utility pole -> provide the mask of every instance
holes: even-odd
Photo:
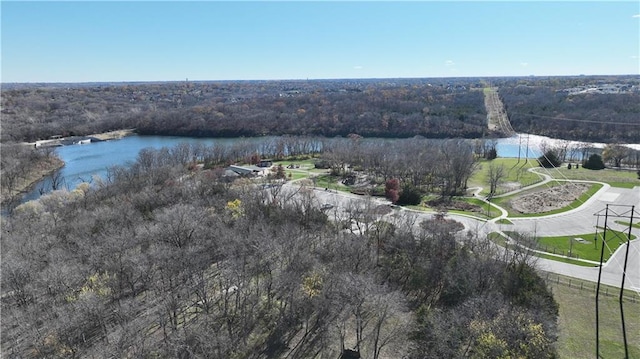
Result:
[[[597,224],[599,224],[599,218],[604,215],[604,223],[602,239],[602,246],[601,251],[597,285],[596,290],[596,300],[595,304],[596,316],[596,358],[600,358],[599,345],[599,298],[602,270],[604,258],[604,249],[607,244],[607,232],[609,232],[615,237],[619,237],[625,233],[611,230],[608,225],[609,218],[617,218],[622,219],[625,223],[628,219],[628,230],[626,234],[626,248],[623,266],[622,277],[619,295],[619,302],[622,330],[625,353],[625,358],[629,359],[628,345],[626,331],[626,325],[624,315],[623,297],[630,244],[631,237],[631,233],[633,225],[634,217],[638,215],[634,205],[611,205],[607,204],[605,209],[594,214],[597,218]],[[598,240],[597,234],[594,243]],[[598,225],[596,225],[596,233],[597,233]]]
[[[490,210],[490,205],[491,207],[490,202],[492,197],[491,193],[487,198],[487,216],[490,220],[491,219]]]
[[[569,258],[571,258],[572,252],[573,238],[570,238],[569,240],[570,244],[569,253]]]

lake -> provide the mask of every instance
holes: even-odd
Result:
[[[183,142],[192,143],[201,143],[209,146],[217,143],[226,144],[232,144],[241,139],[238,138],[196,138],[165,136],[140,136],[134,135],[117,140],[89,143],[91,144],[63,146],[56,149],[58,156],[65,162],[65,166],[60,170],[65,188],[72,189],[82,182],[91,182],[95,175],[104,178],[108,167],[119,165],[126,165],[136,159],[140,150],[149,147],[158,149],[164,147],[171,147]],[[510,138],[498,139],[497,149],[499,157],[518,157],[519,153],[521,157],[538,158],[541,154],[540,149],[544,143],[554,144],[562,140],[540,136],[521,134]],[[51,180],[47,178],[35,185],[33,189],[23,197],[23,201],[37,199],[44,192],[51,191]],[[255,138],[241,138],[247,141],[260,141],[268,138],[262,137]],[[595,147],[602,147],[602,144],[589,144]],[[640,148],[640,144],[632,146]]]
[[[107,168],[118,165],[125,165],[136,160],[139,151],[145,148],[153,148],[172,147],[182,142],[195,143],[201,142],[206,145],[212,145],[216,143],[231,144],[237,141],[237,138],[189,138],[174,136],[145,136],[131,135],[118,140],[95,142],[88,144],[63,146],[56,148],[57,155],[65,162],[65,166],[60,170],[64,187],[68,189],[72,189],[82,182],[91,182],[95,176],[104,178],[107,172]],[[22,202],[37,199],[42,193],[52,191],[51,178],[46,178],[34,185],[32,190],[24,195]]]

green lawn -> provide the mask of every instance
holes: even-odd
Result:
[[[498,224],[509,225],[513,225],[513,222],[512,222],[507,219],[501,219],[495,222]]]
[[[308,178],[310,176],[306,173],[293,170],[285,170],[286,175],[288,180],[296,180],[304,178]]]
[[[574,166],[570,171],[567,167],[557,168],[558,169],[549,170],[548,174],[557,179],[587,180],[603,182],[607,183],[614,187],[632,188],[635,186],[640,186],[640,182],[635,171],[617,170],[613,169],[595,170],[589,170],[581,167],[577,169]],[[540,173],[547,173],[546,170],[540,169]]]
[[[553,256],[554,255],[549,255],[541,253],[536,253],[535,256],[541,258],[570,264],[575,265],[589,267],[594,267],[595,265],[590,263],[579,260],[569,258]]]
[[[496,166],[504,166],[506,175],[502,182],[498,187],[497,192],[503,193],[517,187],[524,187],[541,181],[542,177],[534,173],[528,171],[529,168],[538,167],[537,162],[530,159],[527,161],[523,159],[519,161],[515,158],[497,158],[491,161],[485,160],[478,161],[478,167],[476,171],[470,179],[468,183],[468,187],[483,187],[481,195],[485,196],[489,194],[489,182],[488,175],[489,167],[492,163]]]
[[[629,227],[630,222],[628,222],[616,220],[615,223]],[[638,218],[636,222],[635,220],[632,226],[634,228],[640,228],[640,218]]]
[[[292,160],[286,159],[288,160],[276,161],[275,160],[274,165],[282,165],[285,169],[293,171],[305,171],[315,173],[326,173],[329,171],[326,169],[316,169],[314,159],[296,160]],[[291,169],[287,168],[289,165],[298,166],[298,168]]]
[[[547,281],[559,306],[559,317],[558,321],[559,333],[557,344],[559,358],[565,359],[584,358],[596,358],[595,311],[595,283],[578,281],[572,278],[572,286],[567,285],[569,278],[560,276],[559,284],[553,279]],[[600,354],[602,358],[624,358],[624,350],[620,311],[618,299],[619,289],[602,285],[599,298],[599,318]],[[629,350],[629,358],[640,358],[640,301],[637,293],[632,293],[628,296],[636,300],[624,300],[624,311],[627,339]]]
[[[276,161],[275,160],[274,165],[281,165],[285,167],[286,168],[289,164],[300,165],[301,167],[310,168],[314,168],[314,160],[312,159],[300,160],[290,160],[286,159],[281,161]]]
[[[350,192],[350,188],[341,183],[339,177],[332,176],[328,174],[321,174],[316,177],[316,187],[322,187],[345,192]]]
[[[545,254],[541,253],[536,253],[532,253],[537,257],[561,262],[576,265],[582,266],[593,267],[593,264],[578,260],[550,255]],[[503,247],[507,247],[506,238],[497,232],[493,232],[488,235],[489,239],[495,243]]]
[[[499,233],[495,232],[492,232],[487,235],[487,237],[488,239],[497,244],[503,247],[506,247],[506,238]]]
[[[564,255],[576,258],[594,261],[599,261],[602,248],[602,232],[568,236],[540,237],[538,240],[538,250],[550,253]],[[607,237],[604,255],[604,261],[608,260],[611,255],[619,246],[627,241],[627,234],[612,230],[607,232]],[[515,239],[519,234],[516,232],[504,232]],[[593,241],[597,237],[597,246]],[[556,259],[554,256],[548,259]],[[633,235],[631,239],[636,239]]]
[[[286,159],[278,161],[274,161],[274,166],[281,165],[285,168],[285,171],[287,175],[287,179],[291,180],[295,180],[312,177],[310,176],[315,175],[321,176],[321,175],[329,173],[327,169],[315,169],[315,158],[309,158],[301,160],[293,159]],[[291,164],[294,168],[288,168]],[[326,180],[325,183],[323,186],[326,187]],[[321,186],[321,184],[317,185]]]
[[[488,206],[487,203],[476,198],[462,198],[460,199],[468,203],[479,207],[483,211],[479,212],[467,212],[470,214],[491,219],[500,216],[502,212],[492,205]]]
[[[527,186],[538,182],[542,180],[540,175],[526,171],[531,168],[537,168],[540,173],[547,174],[556,179],[561,179],[582,180],[604,182],[609,184],[614,187],[631,188],[635,186],[640,186],[640,180],[637,176],[636,171],[618,170],[614,169],[594,170],[585,169],[581,167],[577,169],[574,167],[570,170],[565,167],[561,167],[554,169],[545,169],[540,167],[535,159],[526,160],[522,159],[519,161],[515,158],[497,158],[491,161],[483,160],[478,161],[478,168],[468,182],[469,187],[483,187],[481,194],[486,196],[489,192],[488,173],[489,165],[492,163],[499,166],[504,166],[507,171],[507,175],[504,179],[502,185],[498,187],[498,193],[503,193],[509,190],[517,183],[521,186]]]

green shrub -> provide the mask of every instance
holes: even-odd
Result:
[[[551,150],[549,150],[544,153],[544,155],[539,157],[538,161],[541,167],[548,168],[552,168],[559,167],[562,163],[555,152],[555,151]]]
[[[403,187],[396,204],[401,205],[417,205],[421,203],[422,194],[419,189],[413,186],[408,185]]]
[[[605,166],[601,156],[597,154],[592,154],[587,161],[583,164],[583,168],[594,170],[600,170],[605,168]]]

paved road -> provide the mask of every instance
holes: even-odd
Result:
[[[631,207],[635,205],[634,223],[640,222],[640,186],[632,189],[616,188],[605,185],[601,190],[589,199],[585,204],[578,208],[561,214],[532,218],[514,218],[509,220],[515,224],[510,230],[535,234],[539,236],[562,236],[575,234],[596,233],[596,226],[604,227],[604,217],[594,215],[599,214],[604,215],[607,205],[609,205],[609,217],[607,221],[607,227],[617,230],[628,231],[628,226],[616,224],[614,220],[622,220],[625,216],[628,223]],[[540,259],[540,269],[569,276],[597,282],[598,268],[592,268],[572,265],[550,260]],[[603,267],[602,282],[609,285],[620,287],[622,280],[622,275],[627,246],[623,244]],[[635,239],[630,243],[625,283],[625,288],[633,289],[640,292],[640,239]],[[633,229],[631,233],[640,238],[640,229]]]
[[[608,203],[611,210],[621,214],[625,211],[629,211],[631,207],[621,207],[635,205],[636,212],[640,212],[640,187],[630,189],[614,188],[606,185],[579,208],[560,214],[542,217],[510,219],[515,225],[501,225],[476,218],[452,214],[447,216],[462,222],[467,230],[475,231],[482,235],[495,231],[504,230],[514,230],[525,232],[534,233],[539,236],[552,236],[591,233],[595,232],[597,217],[593,214],[604,211]],[[538,263],[540,269],[551,272],[590,281],[597,281],[599,268],[573,265],[556,261],[539,258]],[[331,212],[337,216],[347,208],[352,207],[354,202],[361,202],[366,201],[367,197],[320,189],[313,190],[319,205],[329,203],[336,207]],[[624,259],[626,254],[627,246],[623,244],[602,268],[601,283],[617,287],[621,287]],[[630,242],[625,281],[625,287],[640,292],[640,239]],[[418,217],[417,223],[433,215],[424,212],[401,209],[402,213],[412,213]],[[626,228],[615,223],[610,219],[607,225],[619,230]],[[382,199],[370,199],[375,203],[380,204],[389,202]],[[640,238],[640,230],[634,228],[632,233]],[[633,216],[640,222],[640,216]],[[603,225],[603,216],[599,225]]]
[[[573,265],[556,261],[544,259],[538,259],[538,267],[543,270],[585,280],[596,282],[598,277],[599,268],[595,267],[588,267]],[[617,287],[622,286],[622,277],[625,254],[628,246],[625,245],[620,247],[612,258],[603,266],[602,271],[601,283]],[[640,294],[640,241],[638,239],[630,242],[627,268],[624,287],[635,291]]]
[[[592,233],[596,231],[596,226],[604,227],[604,216],[598,217],[594,215],[598,213],[604,215],[607,205],[609,205],[611,216],[625,214],[628,222],[630,206],[635,205],[637,211],[640,211],[640,187],[636,187],[632,189],[616,188],[605,185],[602,189],[593,196],[584,204],[578,208],[564,213],[549,216],[526,218],[510,218],[509,220],[514,223],[514,230],[531,233],[535,233],[540,236],[566,235],[577,234]],[[615,223],[616,218],[610,217],[607,223],[613,229],[623,229],[625,227]],[[636,214],[635,218],[640,220]]]

